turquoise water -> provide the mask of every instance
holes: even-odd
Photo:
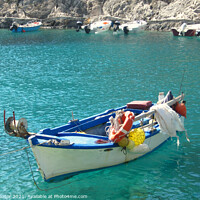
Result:
[[[0,84],[1,88],[0,109],[0,139],[0,154],[22,148],[27,145],[25,140],[8,136],[3,130],[3,110],[6,109],[6,117],[12,116],[13,109],[17,119],[24,117],[28,120],[29,131],[36,132],[43,128],[59,126],[67,122],[71,119],[72,110],[75,118],[81,119],[100,112],[123,105],[133,100],[149,100],[156,101],[159,92],[171,90],[176,97],[179,93],[180,88],[186,94],[187,108],[187,118],[185,124],[191,143],[187,142],[184,136],[181,137],[181,143],[178,149],[176,145],[176,139],[170,140],[152,153],[133,162],[113,167],[77,175],[67,180],[56,183],[45,183],[37,170],[37,166],[30,148],[28,151],[36,182],[41,189],[50,189],[46,191],[37,190],[33,182],[25,151],[20,151],[0,157],[0,199],[72,199],[79,198],[103,200],[148,199],[179,199],[183,200],[194,199],[200,199],[200,144],[199,130],[200,120],[200,92],[199,88],[200,80],[200,38],[189,38],[173,37],[171,33],[146,32],[138,34],[122,35],[114,35],[110,33],[99,35],[77,33],[71,30],[41,30],[34,33],[14,34],[6,30],[0,30]],[[181,86],[184,69],[185,71],[184,78]]]

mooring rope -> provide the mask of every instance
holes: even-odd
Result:
[[[182,75],[182,77],[179,91],[179,95],[180,95],[182,87],[185,74],[186,70],[185,68]]]
[[[45,188],[45,189],[39,187],[35,179],[31,164],[29,157],[28,152],[25,148],[24,150],[26,151],[28,163],[29,163],[29,166],[31,173],[34,184],[37,188],[38,189],[41,191],[47,191],[62,187],[77,181],[77,180],[74,180],[70,182],[68,182],[64,184],[57,186],[49,188]],[[89,176],[88,177],[88,178],[93,177],[93,175]],[[84,179],[84,178],[80,179],[78,181],[80,181]]]
[[[30,146],[26,146],[28,147],[23,147],[23,148],[11,151],[6,153],[0,154],[0,156],[2,156],[13,153],[24,150],[30,148]]]
[[[24,147],[20,149],[15,150],[1,154],[0,155],[1,156],[2,156],[13,153],[24,150],[30,148],[30,146],[25,146],[27,147]],[[43,142],[36,145],[34,146],[42,145],[40,144],[48,143],[50,140]]]
[[[35,187],[36,186],[38,190],[43,191],[47,191],[57,188],[59,188],[68,184],[70,183],[67,183],[63,185],[55,187],[49,188],[48,189],[46,188],[44,189],[39,187],[35,179],[31,164],[28,153],[28,152],[25,148],[26,156],[27,154],[27,158],[29,165],[29,166],[31,173],[32,179],[34,183]]]
[[[42,191],[46,191],[47,190],[42,190],[37,184],[34,177],[33,171],[31,166],[29,157],[27,149],[25,149],[26,155],[27,155],[27,159],[29,164],[29,166],[31,173],[34,184],[38,189]]]
[[[46,188],[44,189],[39,187],[35,179],[33,170],[31,164],[30,158],[27,150],[28,148],[29,150],[30,146],[25,146],[27,147],[24,147],[20,149],[14,150],[6,153],[0,154],[0,156],[2,156],[13,153],[20,151],[21,151],[25,150],[27,157],[27,159],[29,166],[32,178],[33,181],[35,186],[36,186],[38,190],[43,191],[47,191],[62,187],[77,181],[77,180],[74,180],[58,186],[50,188]],[[33,146],[37,146],[48,142],[49,141],[51,140],[49,140],[44,142],[43,142],[36,145]],[[80,179],[78,181],[80,181],[84,179],[84,178]],[[89,175],[89,178],[93,176],[92,174],[90,177]]]

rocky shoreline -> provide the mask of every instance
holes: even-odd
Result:
[[[0,0],[0,28],[9,28],[12,22],[25,23],[32,20],[40,20],[43,24],[42,28],[65,29],[76,28],[76,21],[91,22],[99,20],[106,19],[114,21],[119,20],[121,23],[135,20],[145,20],[147,23],[147,30],[168,31],[173,27],[178,27],[184,22],[188,24],[200,23],[200,0],[149,0],[77,0],[64,0],[66,1],[58,0],[40,0],[39,2],[36,0],[8,0],[6,1]]]
[[[50,18],[46,19],[28,18],[12,18],[8,17],[10,18],[0,18],[0,28],[7,29],[9,29],[10,26],[14,21],[19,23],[20,24],[24,24],[30,21],[35,20],[41,21],[44,24],[40,27],[43,29],[76,29],[77,25],[76,22],[79,21],[84,21],[87,19],[83,18],[63,17]],[[155,31],[170,31],[172,27],[180,27],[182,23],[193,24],[200,24],[200,20],[194,20],[196,21],[185,19],[179,19],[175,20],[157,20],[147,21],[147,25],[146,30]],[[111,20],[115,21],[116,20],[124,21],[117,18],[115,19],[112,18]],[[104,19],[111,19],[108,17],[104,17]]]

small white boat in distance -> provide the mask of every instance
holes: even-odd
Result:
[[[148,23],[142,20],[138,20],[136,21],[130,22],[120,25],[119,26],[119,30],[125,31],[123,32],[126,34],[130,33],[128,32],[132,32],[134,33],[141,30],[144,30],[147,24]]]
[[[96,33],[94,34],[97,34],[103,32],[108,31],[112,25],[112,21],[108,21],[108,20],[106,21],[99,21],[95,22],[90,25],[90,29]]]
[[[104,32],[109,30],[112,25],[112,21],[106,20],[104,21],[99,21],[86,25],[82,25],[82,22],[78,21],[77,24],[78,27],[76,31],[79,32],[80,30],[84,30],[85,32],[89,34],[91,32],[95,33],[96,34]]]

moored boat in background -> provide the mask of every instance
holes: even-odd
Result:
[[[142,20],[135,20],[137,21],[129,22],[119,25],[121,24],[117,21],[116,23],[115,21],[116,27],[114,30],[114,32],[119,31],[117,32],[123,31],[125,34],[138,32],[139,31],[144,30],[147,24],[148,23]]]
[[[10,25],[10,30],[13,32],[29,32],[38,30],[42,24],[42,22],[34,21],[33,22],[29,22],[25,24],[21,24],[21,25],[16,22],[13,22],[11,26]]]
[[[200,36],[200,24],[196,24],[188,25],[185,23],[184,23],[179,27],[181,28],[175,29],[177,28],[172,28],[171,30],[174,36],[191,36],[189,37],[194,36]]]
[[[86,34],[87,33],[94,33],[96,34],[104,32],[109,30],[112,25],[112,21],[106,20],[102,20],[104,21],[99,21],[91,23],[86,25],[82,25],[82,22],[80,21],[77,22],[77,27],[76,31],[79,32],[80,30],[84,30]]]

